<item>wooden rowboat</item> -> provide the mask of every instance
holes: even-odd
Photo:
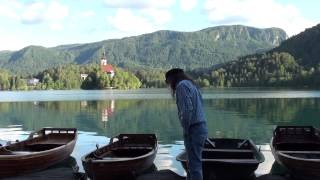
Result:
[[[205,144],[202,155],[202,162],[204,179],[212,179],[216,178],[223,179],[248,179],[254,176],[254,171],[257,169],[258,165],[264,161],[264,157],[262,153],[257,149],[255,145],[251,140],[243,139],[235,139],[213,138],[209,138]],[[186,163],[187,159],[187,155],[185,151],[184,151],[178,155],[176,159],[181,162],[183,167],[187,172],[187,167]]]
[[[138,174],[151,167],[156,156],[157,150],[158,148],[156,135],[152,134],[120,134],[118,137],[111,138],[109,144],[100,148],[98,148],[94,151],[82,157],[82,163],[87,175],[92,179],[123,179],[134,176],[136,174]]]
[[[31,134],[26,140],[12,144],[4,146],[0,146],[0,177],[5,177],[27,173],[45,169],[64,160],[69,157],[73,150],[76,142],[77,136],[77,130],[73,128],[44,128],[39,131]]]
[[[302,178],[310,180],[311,179],[320,179],[320,130],[310,126],[279,126],[275,129],[271,143],[271,149],[274,156],[277,162],[288,169],[293,175]]]

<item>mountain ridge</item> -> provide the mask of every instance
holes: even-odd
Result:
[[[198,31],[186,32],[162,30],[151,33],[117,39],[109,39],[91,43],[62,45],[49,48],[38,46],[28,46],[20,50],[6,53],[0,53],[0,68],[8,69],[15,73],[19,72],[29,74],[33,74],[48,68],[63,64],[71,63],[80,64],[99,63],[102,52],[105,51],[109,62],[117,66],[128,68],[135,67],[167,68],[174,67],[180,67],[190,69],[209,66],[231,61],[240,56],[251,54],[257,51],[263,51],[268,50],[278,45],[287,38],[287,34],[282,30],[278,28],[268,28],[262,29],[239,25],[232,26],[219,26],[206,28]]]

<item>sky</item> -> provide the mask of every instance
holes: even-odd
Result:
[[[120,38],[150,33],[159,30],[170,30],[190,32],[221,25],[232,25],[237,24],[261,28],[278,27],[284,29],[290,37],[320,23],[320,14],[318,11],[320,4],[320,0],[0,0],[0,50],[17,50],[30,45],[37,45],[47,47],[52,47],[64,44],[89,43],[110,39]]]

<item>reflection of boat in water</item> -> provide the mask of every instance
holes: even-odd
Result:
[[[77,130],[72,128],[44,128],[39,131],[34,133],[31,133],[28,139],[23,141],[12,144],[6,146],[0,147],[0,177],[4,177],[27,173],[39,170],[45,169],[64,160],[69,157],[73,150],[76,142],[77,134]]]
[[[287,168],[294,176],[303,177],[306,179],[320,179],[320,131],[317,129],[310,126],[279,126],[275,129],[273,137],[271,141],[271,149],[274,156],[277,162]]]
[[[264,161],[264,157],[262,153],[258,150],[251,140],[241,139],[217,139],[211,138],[206,141],[202,156],[203,169],[204,175],[204,179],[220,178],[223,179],[248,179],[254,176],[254,171],[257,169],[258,165]],[[187,167],[186,163],[187,159],[186,152],[184,151],[177,156],[177,160],[181,162],[185,170],[187,171]]]
[[[123,179],[140,173],[151,167],[155,158],[158,148],[156,135],[152,134],[120,134],[120,135],[111,139],[109,144],[98,149],[82,157],[82,163],[85,170],[88,176],[92,179]],[[118,141],[114,141],[115,138]]]

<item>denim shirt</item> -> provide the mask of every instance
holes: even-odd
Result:
[[[182,80],[177,84],[176,89],[176,102],[178,109],[178,111],[179,119],[184,131],[184,134],[188,134],[189,128],[193,125],[197,124],[204,123],[206,122],[205,115],[203,111],[202,104],[202,97],[198,89],[191,81],[187,80]]]

